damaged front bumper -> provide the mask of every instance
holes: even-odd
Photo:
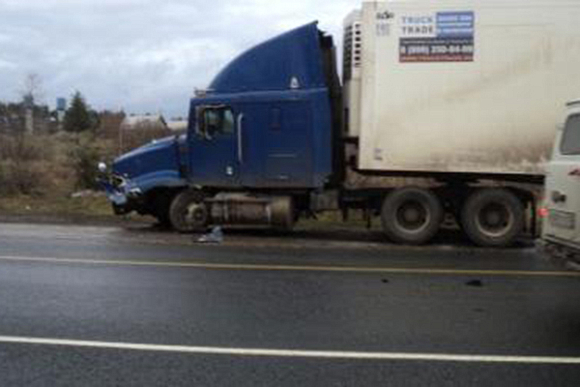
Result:
[[[105,191],[109,200],[112,204],[115,214],[120,215],[124,215],[136,210],[137,206],[143,195],[142,190],[130,179],[115,175],[101,177],[99,180],[100,185]]]

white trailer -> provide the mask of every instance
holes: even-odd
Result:
[[[347,51],[347,69],[345,81],[349,112],[348,136],[358,139],[359,147],[357,163],[360,170],[377,171],[401,171],[503,174],[543,174],[543,165],[549,153],[564,103],[576,97],[580,89],[580,34],[577,29],[580,18],[580,2],[567,0],[425,1],[365,2],[361,11],[353,13],[346,21]]]
[[[360,10],[352,12],[345,20],[343,80],[344,84],[345,134],[354,149],[349,151],[352,169],[368,189],[384,179],[369,179],[369,176],[403,177],[384,201],[382,208],[383,227],[391,238],[402,242],[421,243],[433,236],[445,211],[453,213],[471,239],[481,245],[501,246],[511,243],[520,233],[527,221],[531,229],[535,223],[535,205],[544,177],[544,165],[548,157],[565,102],[577,96],[580,90],[580,33],[577,26],[580,16],[580,2],[567,0],[475,0],[439,1],[418,0],[410,1],[365,2]]]

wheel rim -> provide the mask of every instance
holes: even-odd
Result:
[[[207,211],[205,205],[201,203],[192,203],[187,207],[184,215],[184,219],[187,225],[194,227],[204,226],[207,220]]]
[[[421,202],[413,200],[403,202],[397,210],[396,217],[397,226],[407,232],[414,233],[422,232],[429,224],[431,217],[430,211]]]
[[[484,234],[491,237],[501,237],[507,233],[511,229],[514,219],[513,213],[509,209],[507,206],[502,203],[493,202],[482,206],[475,219],[477,228]]]

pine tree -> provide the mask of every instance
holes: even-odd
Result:
[[[66,111],[64,119],[64,130],[70,132],[74,132],[78,133],[94,129],[96,125],[95,116],[90,110],[81,93],[77,91],[73,96],[70,107]]]

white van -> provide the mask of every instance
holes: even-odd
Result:
[[[541,249],[558,263],[570,269],[580,270],[580,133],[580,100],[568,104],[568,110],[564,125],[558,130],[552,158],[548,165],[545,195],[545,202],[542,237],[540,244]]]

